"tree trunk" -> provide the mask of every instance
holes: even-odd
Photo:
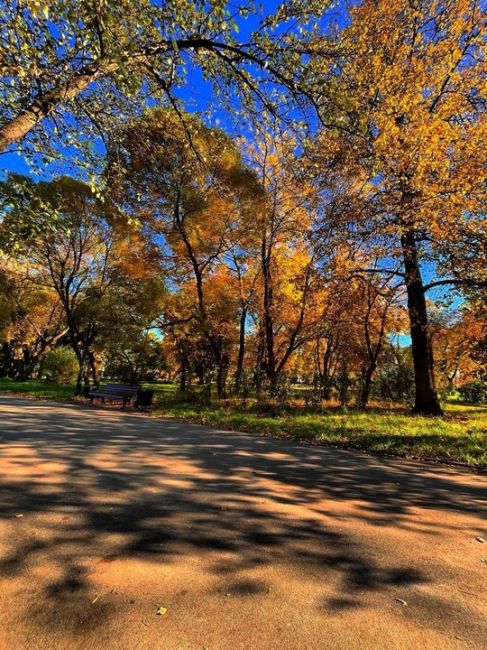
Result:
[[[92,351],[88,351],[88,359],[91,371],[93,382],[94,388],[99,388],[100,383],[100,379],[99,375],[98,366],[95,355]]]
[[[71,79],[47,92],[38,96],[33,103],[4,125],[0,130],[0,153],[15,142],[21,139],[44,118],[49,116],[60,104],[71,100],[76,97],[92,83],[112,72],[117,71],[118,63],[111,61],[104,61],[100,59],[99,61],[89,64],[72,75]]]
[[[4,377],[8,376],[9,369],[11,365],[12,360],[11,345],[8,341],[4,341],[2,345],[2,349],[0,369],[0,377]]]
[[[80,366],[78,371],[75,389],[75,395],[81,395],[82,393],[83,374],[83,370],[82,366]]]
[[[30,378],[31,373],[33,369],[33,365],[32,361],[30,347],[26,344],[22,344],[22,359],[20,363],[18,375],[18,379],[21,381],[25,381]]]
[[[267,365],[267,376],[269,383],[270,391],[271,395],[275,396],[277,392],[278,383],[278,379],[279,373],[271,365]]]
[[[78,362],[79,368],[76,383],[75,391],[75,395],[81,395],[83,392],[83,385],[88,388],[89,384],[89,378],[85,368],[85,358],[84,356],[77,347],[74,349]]]
[[[235,379],[235,391],[237,395],[240,394],[243,375],[244,366],[245,350],[245,334],[247,311],[246,309],[242,309],[240,320],[239,335],[239,346]]]
[[[224,354],[218,365],[217,374],[217,394],[219,399],[226,398],[226,382],[228,371],[229,360],[226,354]]]
[[[408,299],[408,310],[410,325],[415,382],[415,403],[412,411],[419,414],[439,416],[443,414],[435,387],[433,354],[428,324],[427,308],[423,282],[420,269],[414,231],[408,231],[401,239],[405,269],[407,295]]]
[[[183,356],[181,359],[180,381],[180,385],[179,388],[180,392],[186,392],[187,388],[187,377],[188,363],[186,357]]]
[[[322,392],[322,396],[324,400],[329,400],[331,396],[331,386],[332,382],[331,371],[331,353],[327,347],[327,351],[323,354],[323,369],[320,373],[319,377],[320,381],[320,388]]]
[[[360,394],[358,404],[359,408],[366,410],[368,403],[372,381],[373,374],[376,368],[376,364],[370,364],[366,369],[363,376],[363,380]]]

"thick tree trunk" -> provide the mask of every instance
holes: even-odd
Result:
[[[33,361],[31,357],[31,352],[29,346],[26,344],[22,344],[22,359],[19,366],[18,377],[19,381],[25,381],[30,378],[31,373],[33,370]]]
[[[435,387],[433,354],[428,322],[427,309],[423,282],[420,269],[414,231],[408,231],[401,239],[405,269],[407,295],[415,381],[415,402],[413,412],[421,414],[438,416],[443,414]]]
[[[326,400],[329,400],[331,396],[331,380],[329,376],[327,375],[323,375],[320,379],[322,398]]]
[[[83,369],[81,365],[80,364],[79,368],[76,381],[75,391],[75,395],[80,395],[82,394],[83,376]]]
[[[85,360],[84,355],[80,352],[79,348],[73,348],[78,361],[78,368],[79,366],[77,377],[75,391],[75,395],[81,395],[83,392],[83,385],[88,388],[89,384],[89,378],[85,368]]]
[[[8,376],[9,371],[12,361],[11,343],[5,340],[2,345],[2,349],[0,369],[0,377],[4,377]]]
[[[328,347],[323,356],[323,369],[320,373],[320,386],[322,393],[322,397],[326,400],[330,399],[331,395],[331,382],[332,378],[330,374],[331,356],[328,352]]]
[[[271,395],[275,396],[277,392],[278,385],[278,381],[279,373],[270,365],[268,365],[267,370],[267,377],[269,381],[269,386]]]
[[[217,394],[219,399],[226,398],[226,380],[227,378],[229,361],[227,355],[223,355],[223,356],[218,365],[217,372]]]

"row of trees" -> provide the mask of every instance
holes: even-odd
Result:
[[[359,231],[360,221],[353,223],[350,199],[358,206],[363,197],[353,195],[333,165],[324,188],[311,171],[314,152],[296,157],[294,141],[266,133],[246,147],[237,145],[220,130],[208,128],[195,116],[178,116],[167,110],[153,110],[125,125],[107,159],[106,176],[109,192],[100,200],[87,185],[69,178],[41,184],[13,175],[3,188],[9,206],[2,225],[7,252],[3,261],[5,343],[2,358],[2,373],[25,378],[42,371],[42,360],[55,346],[70,345],[78,362],[78,389],[99,381],[99,366],[137,381],[149,370],[178,377],[183,392],[194,381],[207,386],[214,382],[220,398],[230,389],[238,395],[252,390],[278,393],[289,374],[316,387],[325,399],[335,386],[343,403],[352,382],[358,387],[357,403],[366,408],[374,379],[388,366],[404,364],[404,355],[398,352],[393,340],[409,330],[408,287],[400,265],[387,269],[395,262],[381,240]],[[438,343],[438,374],[450,384],[482,374],[482,354],[477,342],[483,337],[480,312],[473,301],[455,320],[438,311],[427,331]],[[33,211],[37,216],[35,231],[27,231]],[[367,195],[361,209],[368,209]]]
[[[237,21],[223,2],[142,4],[134,16],[132,3],[59,3],[59,30],[66,35],[64,47],[54,47],[52,21],[42,17],[42,3],[7,4],[6,19],[15,36],[16,51],[7,35],[3,71],[9,81],[0,143],[22,142],[27,153],[41,149],[51,156],[57,140],[65,147],[73,123],[90,125],[75,141],[82,148],[100,133],[104,143],[102,182],[95,192],[70,178],[38,184],[14,177],[4,184],[4,278],[6,302],[11,291],[17,301],[24,283],[54,297],[48,312],[49,332],[33,351],[21,343],[25,368],[36,364],[48,348],[68,341],[80,364],[79,382],[98,381],[97,357],[111,345],[121,352],[152,331],[151,345],[162,344],[179,371],[182,389],[194,374],[204,384],[214,377],[220,397],[225,394],[231,369],[236,391],[241,391],[250,368],[255,389],[276,392],[283,373],[302,360],[303,375],[316,377],[326,395],[334,375],[344,391],[352,375],[360,377],[360,404],[365,407],[374,376],[394,333],[409,331],[415,384],[415,412],[441,414],[436,387],[432,337],[449,330],[470,332],[469,372],[481,374],[486,275],[485,182],[485,77],[483,70],[484,13],[476,0],[380,2],[364,1],[349,8],[346,25],[322,27],[323,3],[283,2],[246,44],[237,42]],[[172,90],[186,75],[188,58],[216,83],[224,102],[238,96],[239,116],[254,117],[258,107],[268,112],[239,143],[183,111]],[[452,286],[463,293],[462,317],[435,332],[431,318],[431,291]],[[294,119],[298,108],[315,108],[319,127],[311,137]],[[146,93],[167,107],[140,112]],[[241,5],[236,13],[244,17],[253,7]],[[138,26],[135,39],[129,16]]]

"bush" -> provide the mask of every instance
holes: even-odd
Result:
[[[78,363],[76,355],[71,349],[64,347],[60,347],[49,352],[44,359],[43,368],[47,380],[59,383],[68,383],[76,378],[78,371]]]
[[[465,384],[457,389],[462,399],[468,402],[483,404],[487,404],[487,381],[480,379],[476,379]]]

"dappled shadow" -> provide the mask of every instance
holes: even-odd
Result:
[[[342,529],[341,520],[372,528],[386,526],[431,536],[440,535],[443,524],[438,519],[434,527],[410,515],[417,508],[456,513],[485,514],[487,486],[481,477],[472,475],[471,481],[439,467],[422,472],[420,466],[327,448],[307,447],[248,434],[230,434],[195,426],[159,421],[138,415],[114,413],[96,409],[22,402],[0,397],[0,408],[4,427],[0,435],[0,516],[16,524],[16,537],[8,542],[0,563],[0,575],[7,578],[26,574],[37,564],[50,561],[55,568],[43,586],[52,626],[71,626],[72,633],[90,616],[84,611],[77,616],[72,597],[90,598],[90,573],[86,567],[96,561],[103,567],[129,560],[174,566],[184,558],[204,557],[205,572],[214,580],[214,592],[236,598],[263,597],[273,591],[265,573],[253,574],[271,567],[326,585],[327,593],[315,607],[337,613],[362,607],[368,594],[429,583],[432,577],[399,557],[386,559],[369,540]],[[109,613],[106,604],[95,611],[100,622]],[[55,614],[64,608],[70,613],[63,617]],[[35,616],[46,616],[41,604]],[[24,537],[21,527],[32,526]]]

